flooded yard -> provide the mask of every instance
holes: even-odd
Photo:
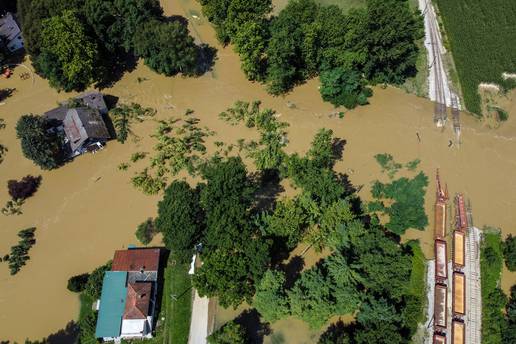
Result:
[[[436,129],[432,121],[433,103],[395,88],[375,88],[371,104],[346,113],[342,119],[330,115],[334,110],[331,104],[322,102],[318,90],[318,80],[312,80],[283,97],[273,97],[267,94],[263,86],[247,81],[240,69],[239,59],[230,46],[224,48],[217,44],[213,30],[205,19],[198,17],[200,6],[195,0],[162,1],[167,15],[177,14],[188,17],[195,38],[218,48],[218,58],[213,71],[199,78],[167,78],[154,73],[141,63],[111,88],[101,91],[119,98],[119,102],[135,102],[158,109],[157,119],[181,114],[188,108],[193,109],[203,124],[218,133],[213,139],[231,143],[254,134],[250,129],[230,126],[219,120],[217,115],[238,100],[262,100],[262,106],[276,109],[282,121],[290,122],[288,151],[306,152],[314,133],[322,127],[331,128],[336,136],[346,141],[342,160],[335,165],[338,171],[349,174],[352,183],[361,187],[360,196],[369,200],[371,182],[378,178],[386,178],[372,156],[378,153],[391,153],[397,161],[405,163],[416,158],[421,160],[420,167],[430,179],[425,206],[431,223],[425,231],[409,231],[404,238],[419,238],[427,258],[433,256],[433,207],[435,188],[433,181],[436,167],[440,169],[442,180],[448,184],[450,193],[463,192],[471,201],[475,226],[489,225],[502,228],[503,235],[516,232],[516,101],[509,102],[509,121],[497,130],[489,129],[469,115],[462,114],[462,144],[448,147],[455,137],[451,128]],[[117,166],[137,151],[150,151],[154,143],[149,136],[157,125],[151,120],[133,127],[142,140],[122,145],[112,140],[100,153],[85,155],[54,171],[42,171],[23,157],[14,129],[17,119],[25,113],[41,114],[72,95],[53,91],[46,81],[36,76],[35,82],[18,77],[26,70],[18,67],[11,79],[0,79],[0,88],[16,88],[16,92],[0,106],[0,115],[8,127],[0,132],[0,142],[9,148],[5,160],[0,165],[0,203],[8,201],[6,182],[10,179],[19,179],[26,175],[43,175],[42,184],[38,192],[23,205],[23,215],[0,216],[0,255],[4,255],[17,241],[17,231],[35,225],[37,243],[30,252],[30,259],[17,276],[10,276],[6,264],[0,264],[0,340],[38,339],[62,328],[70,321],[77,318],[79,309],[78,296],[66,290],[67,279],[73,275],[89,271],[111,258],[114,250],[136,242],[134,233],[138,224],[156,213],[157,196],[145,196],[130,185],[132,173],[140,170],[144,163],[140,161],[127,171],[119,171]],[[273,325],[272,329],[283,337],[285,343],[313,343],[319,335],[299,320],[287,319]],[[503,281],[504,290],[516,282],[515,274],[504,273]],[[219,310],[218,324],[231,319],[233,314]]]

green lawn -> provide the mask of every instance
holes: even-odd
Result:
[[[163,343],[180,344],[186,344],[188,341],[192,307],[192,288],[190,275],[188,275],[188,265],[177,265],[173,266],[169,265],[165,270],[165,283],[164,287],[162,308],[165,319],[163,338],[164,337]]]
[[[450,42],[454,60],[461,86],[466,108],[473,113],[481,115],[481,100],[477,90],[480,82],[493,82],[508,88],[516,87],[516,81],[503,81],[502,72],[516,72],[516,1],[512,0],[436,0],[440,14],[443,20],[446,33]]]

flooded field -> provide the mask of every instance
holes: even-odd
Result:
[[[502,228],[504,235],[516,232],[516,101],[509,102],[509,121],[497,130],[488,129],[470,116],[462,115],[462,145],[447,147],[454,138],[451,128],[436,129],[432,121],[433,103],[393,88],[375,88],[371,104],[346,113],[343,119],[329,116],[334,110],[330,104],[322,102],[318,92],[318,80],[312,80],[284,97],[270,97],[260,84],[248,82],[240,70],[239,60],[230,47],[223,48],[216,43],[214,32],[206,20],[200,17],[200,6],[195,0],[162,1],[167,15],[178,14],[189,18],[192,32],[197,39],[218,48],[218,59],[213,71],[199,78],[168,78],[157,75],[141,64],[112,87],[102,92],[119,97],[120,102],[135,102],[158,109],[158,119],[181,114],[188,108],[193,109],[204,125],[218,133],[215,139],[231,143],[254,134],[251,130],[230,126],[218,119],[217,114],[238,100],[262,100],[263,106],[276,109],[283,120],[290,123],[288,151],[306,151],[315,132],[322,127],[332,128],[337,137],[346,140],[342,162],[338,162],[336,169],[349,175],[355,186],[363,185],[359,195],[368,200],[371,181],[383,177],[373,157],[377,153],[389,152],[400,162],[421,158],[421,167],[430,178],[425,207],[431,223],[426,231],[409,231],[405,238],[419,238],[427,257],[432,256],[432,210],[435,189],[433,179],[436,168],[440,168],[442,178],[448,185],[450,193],[464,192],[471,201],[475,226],[491,225]],[[18,216],[0,216],[0,255],[5,254],[17,241],[16,232],[27,227],[35,226],[37,243],[30,252],[31,259],[17,276],[9,276],[6,264],[0,264],[0,340],[38,339],[62,328],[78,315],[78,297],[65,289],[69,276],[89,271],[111,258],[114,250],[136,242],[134,234],[137,224],[155,214],[158,197],[145,196],[130,186],[130,177],[144,165],[142,161],[125,172],[117,170],[117,165],[128,160],[135,151],[150,151],[153,141],[149,137],[156,125],[152,120],[133,127],[142,140],[123,145],[112,141],[99,154],[83,156],[55,171],[43,172],[23,157],[14,129],[17,119],[25,113],[42,113],[73,94],[55,92],[40,78],[22,81],[19,76],[24,70],[18,67],[10,80],[0,79],[0,87],[16,88],[15,94],[0,105],[0,117],[6,120],[7,129],[0,131],[0,140],[9,150],[0,168],[0,203],[8,201],[6,182],[10,179],[19,179],[28,174],[43,176],[42,184],[38,192],[23,205],[23,214]],[[305,324],[297,320],[283,320],[273,326],[277,333],[281,332],[285,343],[314,342],[318,334],[310,332]],[[503,288],[516,282],[515,274],[504,273]],[[226,320],[221,314],[217,322]]]

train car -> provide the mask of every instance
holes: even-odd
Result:
[[[433,338],[433,344],[446,344],[446,336],[442,334],[436,333],[434,333]]]
[[[448,273],[447,264],[447,242],[443,240],[435,240],[434,244],[435,262],[435,277],[438,282],[444,282],[447,278],[447,271]]]
[[[462,194],[458,194],[456,197],[457,219],[457,223],[456,225],[458,230],[465,230],[468,228],[468,224],[466,210],[465,204],[464,197]]]
[[[445,330],[447,326],[447,285],[437,284],[435,285],[434,306],[434,324],[435,328],[441,330]]]
[[[465,276],[463,273],[455,272],[453,274],[453,302],[452,307],[454,315],[458,315],[461,316],[465,315],[465,289],[466,285],[465,280]]]
[[[452,320],[452,344],[465,344],[465,326],[464,322],[456,320]]]
[[[435,216],[434,223],[434,238],[437,239],[444,239],[446,236],[447,211],[447,205],[443,202],[439,202],[439,201],[435,203],[434,216]]]
[[[453,262],[454,268],[462,269],[465,265],[465,233],[461,231],[454,231],[453,240]]]

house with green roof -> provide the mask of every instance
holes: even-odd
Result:
[[[112,270],[105,273],[102,286],[101,297],[98,303],[99,312],[96,327],[96,337],[105,341],[114,341],[118,343],[123,339],[134,339],[151,338],[154,324],[155,308],[157,297],[157,285],[160,260],[160,249],[129,248],[131,249],[116,251],[112,264]]]

